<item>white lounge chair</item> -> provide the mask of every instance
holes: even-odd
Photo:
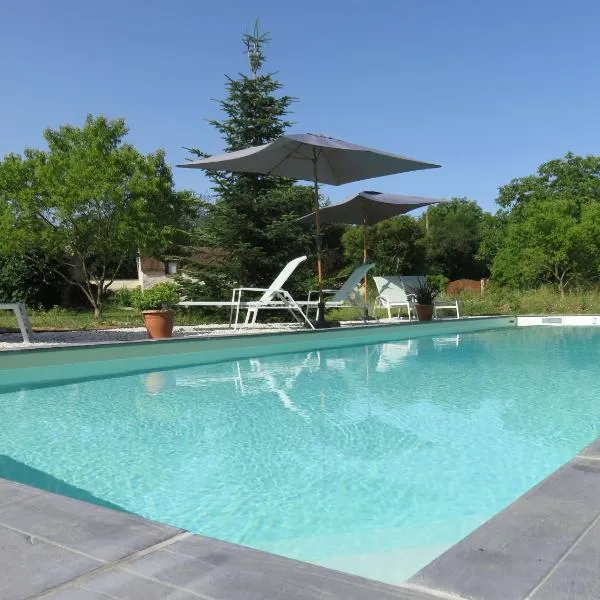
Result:
[[[349,306],[359,311],[368,307],[364,301],[358,303],[352,300],[355,290],[360,284],[370,269],[374,267],[375,263],[367,263],[361,265],[353,271],[341,287],[337,290],[328,289],[323,291],[325,294],[333,296],[325,300],[325,308],[340,308],[345,306]],[[313,307],[318,310],[318,300],[314,299],[315,295],[319,296],[317,290],[310,290],[306,301],[299,301],[298,304],[306,307],[307,313],[309,308]]]
[[[186,300],[179,302],[179,306],[214,307],[230,307],[230,326],[234,321],[234,328],[238,327],[240,311],[247,310],[244,324],[255,323],[259,310],[288,310],[299,323],[306,324],[314,330],[314,327],[301,307],[283,287],[298,265],[307,259],[305,255],[288,262],[279,274],[268,288],[255,288],[245,287],[235,288],[232,292],[232,301],[192,301]],[[257,300],[242,300],[242,294],[263,293]]]
[[[282,403],[285,408],[300,415],[306,420],[310,420],[310,412],[297,406],[292,398],[298,378],[304,371],[313,372],[321,369],[321,356],[319,351],[310,351],[304,360],[284,365],[276,360],[255,358],[235,361],[235,369],[215,368],[207,373],[206,369],[176,371],[175,382],[176,386],[195,388],[200,388],[222,383],[229,384],[233,382],[235,391],[243,395],[261,393],[265,391],[274,393]]]
[[[374,276],[374,281],[378,291],[378,295],[375,301],[374,309],[381,308],[386,309],[388,314],[388,318],[392,318],[392,308],[406,308],[409,321],[416,314],[412,297],[407,294],[401,278],[397,276]],[[400,315],[400,310],[398,310],[398,318]]]
[[[460,318],[458,302],[457,300],[445,299],[447,300],[435,300],[433,304],[434,308],[433,317],[438,319],[437,311],[440,309],[446,309],[456,311],[456,318]],[[402,276],[401,278],[403,285],[409,297],[411,289],[417,286],[424,281],[424,276]]]

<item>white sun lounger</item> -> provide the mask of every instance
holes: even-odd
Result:
[[[357,287],[365,277],[369,270],[376,265],[373,263],[362,264],[362,265],[355,269],[341,287],[337,290],[328,289],[323,290],[324,294],[332,294],[331,297],[325,300],[325,308],[337,308],[349,306],[358,310],[363,310],[366,306],[365,302],[357,303],[352,301],[353,293]],[[308,297],[306,301],[299,301],[298,304],[306,307],[307,311],[311,306],[318,310],[318,300],[314,300],[314,295],[318,295],[318,291],[309,291]]]
[[[307,420],[310,420],[310,412],[297,406],[292,397],[298,376],[304,372],[312,372],[319,369],[321,365],[321,356],[319,350],[307,354],[305,359],[285,366],[278,362],[267,360],[262,362],[257,358],[240,361],[236,361],[234,370],[224,374],[217,369],[214,375],[186,370],[182,373],[176,373],[174,385],[194,388],[223,383],[233,383],[236,391],[239,391],[243,396],[247,393],[260,393],[267,391],[274,393],[282,403],[285,408]]]
[[[32,331],[27,313],[26,308],[24,303],[0,303],[0,310],[10,310],[14,312],[24,341],[25,343],[29,343],[32,335]]]
[[[307,256],[301,256],[287,263],[279,274],[268,288],[254,288],[246,287],[234,288],[231,301],[191,301],[187,300],[179,302],[179,306],[210,307],[230,307],[230,326],[234,321],[234,328],[238,327],[240,311],[247,310],[244,324],[255,323],[259,310],[288,310],[299,323],[306,324],[313,329],[315,328],[299,305],[283,287],[298,265],[305,260]],[[242,294],[262,293],[258,300],[242,300]]]

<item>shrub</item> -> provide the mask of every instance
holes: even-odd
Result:
[[[169,308],[179,302],[179,295],[177,285],[169,282],[160,283],[144,291],[139,288],[132,290],[132,302],[134,307],[141,311],[148,310],[159,310]]]
[[[441,274],[429,274],[431,275],[426,275],[425,280],[430,284],[435,287],[441,292],[445,292],[447,288],[449,281],[448,277]]]
[[[190,300],[212,300],[226,298],[230,298],[232,289],[237,286],[225,271],[216,267],[207,267],[188,272],[184,275],[176,277],[176,282],[181,295]]]
[[[109,298],[110,303],[116,306],[123,307],[133,307],[133,299],[136,292],[140,287],[132,289],[124,288],[117,289],[112,293]]]

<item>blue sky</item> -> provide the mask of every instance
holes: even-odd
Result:
[[[267,67],[277,73],[286,93],[300,98],[294,108],[295,132],[321,132],[357,143],[444,165],[442,169],[401,175],[323,189],[334,201],[362,188],[439,197],[466,196],[492,211],[498,187],[513,178],[533,172],[540,163],[571,151],[582,154],[598,153],[600,134],[600,79],[598,75],[600,4],[593,0],[505,0],[498,2],[475,0],[430,0],[424,3],[404,0],[304,0],[300,3],[270,0],[205,1],[107,0],[100,2],[30,0],[4,3],[0,23],[0,155],[28,147],[43,147],[42,131],[45,127],[82,122],[87,112],[125,118],[130,128],[129,140],[145,153],[163,147],[172,166],[186,158],[183,146],[198,146],[211,153],[222,150],[221,141],[205,120],[221,116],[214,100],[224,97],[224,76],[248,69],[240,38],[257,16],[271,36]],[[174,169],[177,186],[207,192],[209,183],[200,172]]]

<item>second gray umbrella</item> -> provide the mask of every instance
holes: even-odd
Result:
[[[320,223],[342,223],[363,225],[363,263],[367,262],[368,249],[367,226],[372,225],[386,219],[403,214],[415,209],[443,202],[445,200],[421,197],[391,194],[374,191],[362,191],[348,198],[341,203],[320,209]],[[309,224],[314,222],[316,214],[314,212],[297,219],[301,222]],[[367,278],[365,275],[365,302],[368,298]]]
[[[415,209],[443,202],[445,200],[422,197],[391,194],[374,191],[362,191],[350,197],[341,203],[325,207],[320,209],[320,223],[335,223],[362,224],[364,228],[364,246],[363,259],[366,263],[367,255],[367,248],[366,227],[391,217],[403,214]],[[313,223],[316,215],[314,211],[298,219],[302,223]]]
[[[392,194],[373,191],[363,191],[355,194],[338,204],[328,206],[320,209],[320,217],[321,223],[342,223],[371,225],[391,217],[406,213],[412,210],[441,202],[445,200],[422,197]],[[302,223],[314,223],[315,214],[314,212],[297,219]]]

